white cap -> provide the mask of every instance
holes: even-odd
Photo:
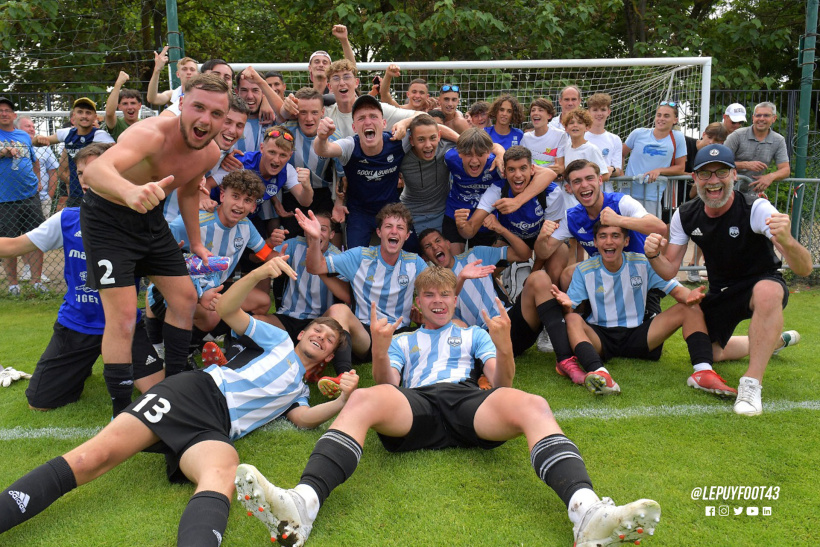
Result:
[[[744,106],[738,103],[733,103],[726,108],[724,115],[728,116],[733,122],[746,122],[746,110]]]
[[[323,56],[327,57],[329,62],[333,62],[330,56],[326,51],[320,50],[312,53],[309,59],[309,64],[315,56]]]

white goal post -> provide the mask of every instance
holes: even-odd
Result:
[[[541,96],[550,98],[558,109],[557,99],[561,89],[570,83],[579,86],[585,99],[596,92],[607,92],[613,97],[612,113],[607,125],[609,130],[625,139],[632,129],[652,126],[655,109],[660,101],[668,100],[680,103],[680,124],[690,135],[698,137],[709,121],[711,67],[712,57],[682,57],[676,58],[589,59],[567,60],[407,62],[398,62],[403,73],[390,84],[397,102],[404,102],[406,88],[414,78],[426,78],[432,95],[436,96],[441,84],[455,84],[461,87],[461,111],[476,101],[490,101],[502,93],[509,92],[517,97],[527,112],[530,100]],[[232,68],[238,72],[251,64],[258,72],[276,71],[283,73],[289,93],[310,84],[307,73],[307,63],[233,63]],[[357,63],[362,88],[369,90],[372,76],[383,73],[391,62]]]

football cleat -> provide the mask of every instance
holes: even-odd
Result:
[[[321,393],[330,399],[335,399],[341,395],[340,380],[341,382],[341,373],[338,377],[332,377],[326,376],[321,378],[318,382],[318,386]]]
[[[477,384],[478,382],[478,387],[483,390],[488,390],[492,389],[492,386],[490,382],[484,374],[482,374],[479,378]]]
[[[206,367],[213,365],[225,366],[228,362],[221,349],[215,342],[206,342],[203,347],[202,352],[202,356],[203,366]]]
[[[235,482],[238,500],[246,510],[249,516],[254,516],[269,529],[271,541],[278,541],[283,545],[290,547],[300,547],[304,545],[312,529],[312,522],[308,518],[304,500],[301,495],[294,491],[279,488],[272,484],[252,465],[242,463],[237,467]]]
[[[698,389],[723,397],[732,397],[737,395],[737,390],[727,385],[721,376],[717,374],[714,370],[705,370],[693,373],[687,380],[687,385],[693,388]]]
[[[589,391],[595,395],[599,395],[620,394],[621,391],[619,386],[612,378],[608,372],[601,370],[586,373],[584,384]]]
[[[326,367],[327,363],[322,362],[310,371],[305,373],[304,379],[305,383],[316,383],[322,378],[322,374]]]
[[[640,545],[641,540],[654,534],[655,528],[659,522],[661,511],[659,504],[655,500],[643,499],[621,506],[616,506],[610,498],[605,498],[590,507],[579,523],[574,526],[575,547],[602,547],[630,543]]]
[[[573,356],[562,361],[556,363],[556,372],[562,376],[569,377],[574,384],[584,384],[586,373],[580,366],[576,357]]]

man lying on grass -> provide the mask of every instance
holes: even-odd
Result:
[[[337,414],[359,382],[353,370],[341,378],[341,395],[337,400],[308,408],[309,392],[302,379],[306,372],[331,359],[342,338],[340,325],[331,319],[317,319],[304,330],[295,349],[285,331],[255,320],[240,308],[241,303],[259,281],[281,275],[296,276],[284,258],[278,257],[266,263],[233,285],[220,299],[216,310],[235,332],[245,334],[265,350],[260,357],[238,368],[211,366],[206,369],[186,372],[171,377],[152,388],[128,407],[97,435],[77,448],[38,467],[7,488],[0,496],[0,534],[38,514],[67,492],[98,477],[143,450],[165,453],[169,480],[180,481],[185,477],[196,484],[196,491],[189,501],[179,523],[177,544],[181,546],[219,546],[226,527],[238,455],[231,442],[282,415],[300,427],[315,427]]]
[[[242,464],[237,470],[236,481],[239,501],[269,528],[271,539],[293,546],[304,546],[322,504],[333,490],[352,475],[358,464],[368,429],[375,429],[387,451],[398,452],[454,447],[494,448],[522,434],[527,438],[532,464],[538,476],[562,498],[573,524],[576,547],[629,542],[635,542],[653,533],[661,514],[658,502],[642,499],[617,508],[609,498],[600,499],[594,491],[578,448],[562,433],[545,399],[511,388],[515,370],[509,318],[501,302],[497,299],[498,317],[483,316],[489,333],[476,326],[461,328],[451,322],[456,306],[456,275],[448,268],[431,266],[419,274],[415,282],[417,304],[423,319],[420,330],[392,337],[400,322],[377,318],[375,303],[371,310],[373,377],[379,385],[354,392],[349,404],[315,446],[298,485],[290,491],[273,486],[253,465]],[[480,390],[475,382],[482,368],[495,389]]]

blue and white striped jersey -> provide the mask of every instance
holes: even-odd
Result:
[[[371,302],[376,302],[378,318],[386,317],[394,323],[399,317],[403,318],[401,326],[409,326],[411,322],[410,317],[414,292],[414,284],[416,276],[427,267],[426,262],[416,254],[403,251],[394,267],[389,265],[381,257],[380,246],[352,248],[338,255],[326,255],[326,262],[329,273],[338,273],[351,283],[356,305],[356,317],[364,324],[370,324],[370,316]]]
[[[307,168],[311,171],[311,184],[314,189],[321,188],[327,188],[331,186],[330,180],[325,180],[323,176],[327,167],[328,162],[332,161],[339,177],[345,176],[341,165],[335,160],[318,156],[313,148],[313,143],[316,136],[309,137],[304,134],[296,120],[290,120],[281,125],[290,130],[294,137],[294,151],[289,161],[292,166]],[[334,142],[342,138],[341,133],[337,130],[328,139],[329,142]]]
[[[499,315],[495,302],[496,292],[491,276],[478,279],[468,279],[464,283],[458,297],[455,317],[462,320],[468,325],[474,325],[484,328],[485,323],[480,311],[485,309],[491,318]],[[482,260],[482,266],[493,265],[507,258],[508,247],[476,246],[454,257],[453,271],[457,277],[466,265],[477,260]]]
[[[163,215],[165,219],[169,224],[179,217],[180,213],[177,194],[176,190],[174,190],[169,194],[168,194],[163,202]]]
[[[308,273],[305,265],[308,246],[304,237],[290,238],[275,248],[280,253],[283,246],[287,244],[288,264],[296,271],[297,277],[295,281],[288,278],[281,306],[276,312],[299,319],[314,319],[321,316],[333,303],[333,294],[319,276]],[[342,254],[340,250],[331,243],[323,256]]]
[[[630,252],[623,252],[624,260],[621,268],[615,273],[609,272],[604,266],[600,254],[583,262],[576,267],[567,293],[574,309],[584,300],[589,300],[592,310],[587,322],[603,327],[637,327],[643,323],[646,299],[649,289],[656,288],[668,293],[681,284],[674,279],[667,281],[662,279],[652,268],[644,255]]]
[[[439,383],[457,383],[469,378],[475,364],[475,358],[485,362],[496,357],[496,349],[488,333],[477,327],[460,328],[451,322],[436,331],[422,328],[415,331],[396,335],[393,339],[388,351],[391,366],[400,372],[402,387],[413,388],[422,387]]]
[[[213,365],[204,370],[211,376],[226,399],[231,421],[230,439],[235,440],[280,416],[295,404],[308,407],[309,388],[302,381],[306,370],[294,350],[294,346],[286,332],[271,325],[251,318],[245,334],[264,350],[263,354],[238,369]]]

